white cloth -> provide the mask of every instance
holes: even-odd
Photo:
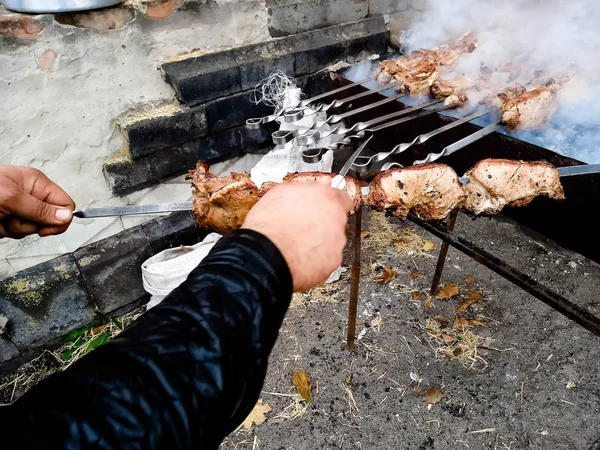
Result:
[[[152,295],[151,299],[147,305],[147,310],[158,304],[173,290],[186,280],[189,274],[208,254],[215,244],[222,236],[216,233],[211,233],[201,242],[192,246],[182,246],[165,250],[151,257],[142,264],[142,277],[144,290]]]

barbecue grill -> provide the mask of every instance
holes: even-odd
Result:
[[[496,122],[484,128],[469,122],[482,114],[459,119],[441,113],[448,108],[433,101],[422,100],[430,109],[417,108],[408,104],[398,94],[391,102],[377,89],[369,91],[361,82],[356,82],[334,73],[331,85],[335,102],[328,109],[336,114],[332,121],[343,131],[349,130],[342,143],[349,144],[336,150],[333,171],[338,170],[367,132],[373,132],[373,137],[363,154],[363,166],[358,161],[349,174],[368,181],[383,167],[412,165],[417,162],[434,158],[450,166],[458,173],[462,173],[484,158],[502,158],[528,161],[545,160],[558,167],[581,165],[585,163],[498,132],[500,125]],[[589,212],[589,199],[600,198],[600,173],[561,178],[567,200],[559,202],[538,196],[525,208],[505,208],[502,213],[527,229],[551,239],[559,245],[600,263],[600,242],[588,239],[595,233],[595,222]],[[466,239],[452,233],[458,212],[454,211],[444,223],[425,222],[410,213],[410,220],[443,240],[431,288],[432,293],[436,293],[450,245],[512,282],[593,333],[600,336],[600,318],[543,285]],[[360,269],[360,212],[353,217],[352,275],[348,329],[348,349],[353,350]],[[274,134],[275,143],[284,143],[294,138],[299,145],[318,142],[318,129],[307,133]],[[318,149],[306,149],[304,159],[318,158],[321,153]],[[390,153],[385,159],[369,156]],[[391,119],[381,126],[383,116]],[[407,145],[399,146],[404,141]]]

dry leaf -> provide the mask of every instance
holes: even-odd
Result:
[[[470,284],[474,282],[472,281],[474,281],[472,277],[469,277],[465,279],[465,282]]]
[[[423,401],[424,401],[431,404],[435,404],[439,402],[440,402],[443,397],[443,393],[436,387],[432,387],[427,390],[423,399]]]
[[[425,240],[424,242],[423,249],[425,251],[431,251],[435,249],[435,246],[433,242],[429,240]]]
[[[447,284],[437,293],[436,298],[441,299],[447,299],[451,298],[459,293],[459,291],[458,284]]]
[[[457,315],[454,321],[453,326],[454,329],[464,329],[468,327],[469,325],[467,321],[462,317],[459,315]]]
[[[409,241],[408,239],[404,238],[394,238],[393,237],[392,242],[397,243],[408,243]]]
[[[445,333],[442,333],[441,336],[442,339],[446,344],[450,344],[456,341],[456,338],[452,336]]]
[[[436,321],[440,326],[444,328],[446,327],[448,323],[448,319],[445,317],[441,315],[437,315],[433,317],[432,320]]]
[[[465,311],[474,303],[482,303],[483,296],[482,292],[474,289],[472,289],[468,291],[465,294],[469,299],[458,306],[455,310],[460,312]]]
[[[360,233],[362,234],[360,235],[361,239],[362,240],[368,237],[369,237],[370,233],[371,232],[365,231]]]
[[[468,325],[471,326],[480,326],[488,328],[487,327],[487,326],[484,322],[477,320],[471,319],[473,320],[467,320]]]
[[[370,323],[371,327],[376,327],[381,324],[382,317],[379,315],[372,319]]]
[[[419,299],[420,295],[421,297],[421,292],[419,291],[413,291],[412,295],[412,299],[415,300]]]
[[[414,396],[417,397],[420,395],[421,391],[420,387],[419,389],[418,387],[413,393]]]
[[[95,335],[96,335],[102,332],[109,324],[107,323],[94,328],[92,331],[92,334]]]
[[[468,298],[474,301],[481,302],[483,298],[483,294],[481,291],[474,289],[469,289],[465,294]]]
[[[427,309],[431,309],[433,305],[432,306],[432,301],[430,296],[429,295],[426,301],[425,300],[424,307]]]
[[[297,388],[298,393],[301,395],[304,400],[310,403],[312,400],[311,386],[312,382],[310,378],[304,369],[300,371],[294,371],[293,385]]]
[[[256,405],[242,424],[243,428],[247,430],[251,428],[253,423],[257,425],[257,426],[262,424],[265,422],[267,413],[272,411],[272,409],[267,403],[263,403],[263,399],[259,399]]]
[[[410,274],[410,276],[413,280],[414,279],[424,274],[423,273],[422,271],[416,271],[418,272],[414,272]]]
[[[346,376],[345,380],[346,384],[349,384],[350,383],[352,378],[352,374],[350,374]]]
[[[378,283],[382,285],[390,282],[396,277],[398,273],[394,270],[390,268],[386,267],[384,267],[382,273],[374,277],[377,281],[378,279]]]

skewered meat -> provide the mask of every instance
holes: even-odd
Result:
[[[413,96],[424,96],[429,95],[433,84],[438,79],[439,75],[437,68],[437,63],[432,63],[427,61],[423,61],[405,74],[402,86],[402,91],[408,91]]]
[[[199,162],[195,170],[191,170],[187,178],[192,180],[192,186],[194,195],[193,210],[196,220],[200,226],[224,234],[241,227],[249,210],[267,191],[277,184],[273,182],[263,183],[260,189],[253,183],[247,173],[239,174],[233,173],[229,176],[219,177],[209,172],[207,164]],[[353,214],[362,204],[362,198],[359,181],[351,177],[345,177],[345,182],[344,190],[353,201]],[[324,178],[331,180],[336,174],[315,172],[306,173],[288,174],[282,181],[287,182],[314,182]]]
[[[380,84],[386,84],[392,81],[402,81],[408,76],[410,71],[412,71],[421,65],[421,69],[417,69],[418,73],[428,73],[432,75],[435,71],[435,78],[432,82],[437,78],[437,67],[452,65],[465,53],[470,53],[476,49],[476,37],[475,33],[470,32],[460,36],[453,44],[446,44],[429,49],[422,49],[414,51],[409,55],[404,55],[394,60],[385,60],[380,63],[376,71],[374,76]],[[414,88],[414,92],[407,87],[408,90],[415,95],[422,95],[425,85],[417,84]],[[427,67],[427,70],[422,70]]]
[[[354,202],[353,213],[364,204],[378,211],[388,210],[403,221],[411,210],[424,219],[442,220],[456,207],[477,214],[494,214],[500,212],[504,206],[525,206],[537,195],[544,195],[554,199],[564,199],[558,170],[545,161],[533,162],[488,159],[477,164],[464,175],[470,180],[464,187],[451,167],[441,164],[428,164],[388,170],[377,175],[370,185],[369,193],[362,198],[359,181],[345,176],[346,185],[344,189]],[[223,234],[238,228],[242,225],[249,210],[267,191],[277,184],[273,182],[264,183],[259,190],[247,174],[235,174],[225,177],[218,177],[210,173],[206,164],[199,162],[195,170],[190,171],[194,195],[193,211],[199,225]],[[312,172],[288,174],[282,182],[313,182],[322,179],[331,180],[335,174]]]
[[[437,98],[441,98],[448,97],[455,94],[462,94],[469,89],[475,87],[475,82],[469,78],[464,76],[460,76],[453,79],[446,81],[438,80],[433,83],[431,87],[431,93]]]
[[[557,200],[565,199],[560,179],[560,175],[557,169],[546,161],[528,162],[499,159],[486,159],[478,163],[464,174],[471,180],[464,187],[466,197],[464,208],[476,214],[495,214],[499,212],[506,206],[514,207],[528,205],[536,196],[544,195]]]
[[[558,108],[558,103],[552,90],[543,86],[538,87],[528,91],[515,98],[505,101],[502,107],[502,120],[508,130],[513,130],[517,129],[526,130],[530,130],[538,128],[547,123]]]
[[[196,220],[201,227],[213,230],[219,233],[224,234],[241,227],[248,212],[263,194],[252,181],[248,173],[238,174],[233,173],[229,176],[219,177],[209,172],[207,163],[198,162],[195,170],[191,170],[187,178],[192,180],[192,189],[194,194],[193,209]]]
[[[370,185],[370,192],[364,202],[377,211],[390,210],[393,215],[405,221],[410,210],[414,211],[418,216],[427,220],[431,219],[440,220],[444,218],[455,208],[461,205],[465,199],[465,194],[456,174],[450,167],[442,164],[428,164],[398,169],[392,169],[378,174]]]
[[[482,101],[483,104],[495,107],[501,110],[506,102],[511,99],[516,98],[525,93],[526,91],[525,87],[517,83],[512,86],[507,87],[503,89],[495,95],[489,95],[485,97]]]

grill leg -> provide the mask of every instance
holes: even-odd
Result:
[[[361,210],[360,207],[353,217],[352,255],[351,278],[351,283],[349,307],[347,331],[347,351],[354,351],[355,345],[355,338],[359,285],[361,268],[360,261],[361,233]]]
[[[449,243],[447,241],[443,241],[440,250],[433,279],[432,282],[430,294],[434,295],[437,293],[439,285],[446,259],[449,247]],[[446,226],[446,231],[451,232],[453,231],[458,214],[458,210],[454,209],[451,213],[448,219]]]

